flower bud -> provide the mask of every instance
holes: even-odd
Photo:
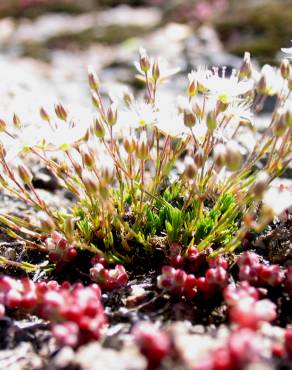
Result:
[[[204,160],[204,153],[202,149],[203,148],[198,148],[198,149],[194,155],[194,161],[197,167],[200,168],[203,166]]]
[[[257,88],[257,92],[260,94],[264,95],[266,94],[267,84],[265,75],[262,75],[258,83]]]
[[[41,107],[40,110],[40,115],[43,120],[47,122],[50,122],[51,119],[49,115],[43,107]]]
[[[40,224],[41,230],[46,233],[52,233],[55,229],[55,224],[52,218],[48,216],[48,214],[44,212],[40,212],[38,213],[38,217]]]
[[[114,181],[115,175],[115,168],[112,166],[106,166],[102,171],[102,178],[107,182],[105,183],[110,184]]]
[[[277,115],[275,124],[273,128],[273,129],[275,136],[280,137],[283,135],[286,129],[286,123],[285,114],[282,112]]]
[[[235,141],[231,140],[226,144],[226,162],[227,168],[231,171],[235,171],[239,169],[241,165],[242,161],[242,155],[240,151],[239,145]]]
[[[19,117],[14,113],[13,118],[13,123],[16,129],[17,127],[17,129],[21,128],[21,122]]]
[[[117,110],[115,104],[111,104],[109,108],[108,107],[107,116],[107,122],[110,126],[114,126],[116,124],[117,120]]]
[[[55,105],[55,112],[58,118],[64,121],[68,120],[67,119],[67,113],[65,109],[62,104],[59,104]]]
[[[80,152],[82,159],[82,160],[84,164],[88,169],[92,169],[94,167],[95,163],[95,159],[93,153],[92,153],[86,148],[81,148]]]
[[[282,78],[286,80],[289,78],[290,74],[290,65],[288,59],[283,59],[280,65],[280,70]]]
[[[292,110],[288,109],[285,114],[285,123],[288,128],[292,128]]]
[[[197,95],[198,91],[198,85],[196,81],[194,80],[193,80],[189,83],[187,91],[188,97],[193,97]]]
[[[247,78],[249,79],[251,76],[252,72],[252,68],[250,58],[250,53],[245,51],[244,58],[243,62],[240,68],[239,75],[239,80],[241,80]]]
[[[154,81],[158,81],[158,80],[160,76],[160,70],[159,66],[158,61],[155,61],[152,68],[152,74]]]
[[[149,147],[146,133],[144,130],[141,134],[137,145],[136,152],[137,155],[140,160],[145,160],[148,158],[149,154]]]
[[[136,147],[136,141],[134,136],[133,135],[129,135],[125,137],[123,143],[125,149],[128,154],[132,154],[134,151]]]
[[[210,110],[207,114],[206,120],[207,126],[210,131],[213,131],[216,127],[216,113],[213,109],[211,112]]]
[[[141,70],[145,73],[147,73],[149,71],[150,67],[150,61],[148,56],[145,50],[141,48],[140,51],[140,57],[139,61]]]
[[[261,198],[268,185],[269,181],[269,174],[265,171],[261,171],[257,174],[253,187],[253,191],[255,195],[257,198]]]
[[[223,144],[219,143],[214,147],[213,154],[214,162],[216,166],[220,168],[224,166],[225,166],[226,162],[227,151],[225,146]]]
[[[195,114],[190,110],[191,109],[185,108],[183,112],[184,124],[185,126],[190,128],[194,126],[196,122],[196,118]]]
[[[0,119],[0,132],[5,132],[7,130],[7,126],[5,121],[2,119]]]
[[[288,88],[290,92],[292,89],[292,75],[288,80]]]
[[[105,130],[100,118],[98,118],[98,117],[94,119],[94,123],[93,130],[95,135],[99,138],[104,138],[105,134]]]
[[[185,168],[184,173],[188,179],[193,179],[197,171],[197,169],[194,160],[191,156],[186,156],[184,162]]]
[[[97,194],[99,188],[99,184],[96,178],[90,174],[89,173],[85,173],[82,177],[82,179],[85,189],[89,195],[96,195],[96,192]]]
[[[88,66],[88,80],[90,88],[95,91],[98,91],[100,87],[99,79],[98,78],[92,67],[93,66]]]
[[[18,167],[18,172],[21,179],[24,184],[31,184],[33,176],[29,169],[24,165],[22,164],[21,163]]]

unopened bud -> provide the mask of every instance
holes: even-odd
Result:
[[[145,73],[147,73],[149,71],[150,67],[150,61],[148,56],[145,50],[144,49],[140,49],[140,59],[139,61],[141,70]]]
[[[100,87],[99,79],[98,78],[91,65],[90,67],[89,65],[88,70],[88,79],[90,88],[95,91],[98,91]]]
[[[83,183],[86,190],[89,195],[94,195],[98,192],[99,186],[97,179],[90,174],[87,173],[83,175],[82,178]]]
[[[134,136],[133,135],[129,135],[125,137],[123,143],[125,149],[128,154],[132,154],[135,150],[136,146],[136,141]]]
[[[289,91],[292,91],[292,75],[288,80],[288,87]]]
[[[67,119],[67,113],[65,109],[62,104],[59,104],[55,105],[55,112],[58,118],[64,121],[68,120]]]
[[[33,177],[31,172],[30,171],[25,165],[21,164],[18,167],[18,172],[21,179],[24,184],[31,184],[32,180]]]
[[[284,133],[286,129],[286,123],[285,114],[282,112],[277,115],[277,116],[275,124],[273,129],[274,133],[277,137],[281,137]]]
[[[152,68],[152,76],[154,80],[154,81],[158,81],[158,80],[160,76],[160,70],[159,66],[158,61],[155,61]]]
[[[265,75],[262,75],[258,83],[257,88],[258,93],[264,95],[266,94],[267,84]]]
[[[198,85],[196,81],[194,80],[190,81],[190,82],[188,86],[187,93],[189,97],[195,97],[193,96],[197,95],[198,91]]]
[[[208,129],[212,131],[216,128],[216,112],[213,110],[207,113],[206,121]]]
[[[235,141],[231,140],[226,144],[226,152],[227,150],[226,157],[226,162],[227,168],[231,171],[235,171],[239,169],[241,165],[242,161],[242,154],[241,154],[239,145]]]
[[[111,184],[114,180],[115,176],[115,169],[114,167],[106,166],[102,171],[102,177],[107,184]]]
[[[5,132],[7,130],[7,126],[5,121],[2,119],[0,119],[0,132]]]
[[[13,123],[16,129],[17,127],[17,129],[21,128],[21,122],[19,117],[14,113],[13,118]]]
[[[40,227],[43,232],[48,233],[52,233],[55,229],[55,224],[52,218],[48,216],[48,214],[44,212],[39,212],[38,214],[38,218],[40,223]]]
[[[88,169],[92,169],[94,167],[95,163],[95,159],[92,153],[86,148],[82,148],[80,151],[81,156],[84,164]]]
[[[267,188],[270,178],[268,173],[265,171],[261,171],[257,174],[253,187],[253,191],[255,195],[257,198],[261,198],[264,192]]]
[[[94,134],[99,138],[104,138],[105,134],[105,130],[100,118],[98,117],[94,119],[94,127],[93,125]]]
[[[249,79],[251,76],[252,72],[252,68],[250,58],[250,53],[246,52],[245,51],[244,58],[243,62],[240,68],[239,76],[239,80],[241,80],[247,78]]]
[[[227,151],[225,146],[221,143],[217,144],[216,144],[213,150],[213,156],[215,165],[219,168],[225,166],[226,162]]]
[[[190,156],[186,156],[184,162],[185,168],[184,173],[188,179],[193,179],[196,173],[197,173],[197,169],[193,158]]]
[[[40,115],[43,120],[47,122],[50,122],[51,119],[49,115],[43,107],[41,107],[40,110]]]
[[[149,147],[146,133],[147,132],[143,131],[140,136],[137,146],[136,151],[136,153],[139,159],[144,160],[145,160],[148,158],[149,154]]]
[[[185,126],[190,128],[194,126],[196,122],[196,118],[195,114],[190,110],[191,109],[185,108],[183,113],[184,123]]]
[[[194,155],[194,161],[197,167],[200,168],[203,166],[204,162],[204,153],[202,149],[203,148],[199,148]]]
[[[289,78],[290,74],[290,65],[288,59],[283,59],[280,65],[280,70],[282,78],[286,80]]]
[[[288,109],[285,114],[285,123],[288,128],[292,128],[292,110]]]
[[[117,110],[115,104],[111,104],[109,108],[108,107],[107,116],[107,122],[110,126],[114,126],[116,124],[117,120]]]

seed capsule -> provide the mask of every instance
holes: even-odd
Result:
[[[289,78],[290,74],[290,65],[288,59],[283,59],[280,65],[280,70],[282,78],[286,80]]]
[[[93,130],[95,135],[99,138],[104,138],[105,134],[105,130],[100,118],[96,118],[94,119],[94,123]]]
[[[226,163],[226,159],[227,153],[226,147],[223,144],[219,143],[214,147],[213,154],[214,161],[215,165],[219,168],[223,167]]]
[[[148,158],[149,154],[149,147],[146,133],[147,132],[143,131],[140,136],[136,150],[136,153],[139,159],[144,160],[145,160]]]
[[[159,79],[160,75],[160,70],[159,66],[158,61],[155,61],[152,68],[152,76],[155,82],[156,81]]]
[[[231,171],[235,171],[239,169],[241,165],[242,161],[242,157],[239,146],[236,141],[230,140],[226,145],[226,152],[227,150],[226,157],[226,162],[227,168]]]
[[[0,132],[5,132],[7,130],[7,126],[5,121],[2,119],[0,119]]]
[[[107,122],[110,126],[114,126],[116,124],[117,120],[117,110],[115,104],[111,104],[109,108],[108,107],[107,116]]]
[[[40,110],[40,115],[43,120],[47,122],[50,122],[51,119],[49,115],[43,107],[41,107]]]
[[[260,171],[257,175],[253,187],[253,191],[256,197],[259,198],[260,198],[266,189],[268,185],[269,181],[270,178],[268,173],[265,171]]]
[[[29,169],[23,164],[20,164],[18,167],[18,172],[21,179],[24,184],[31,184],[33,176]]]
[[[190,156],[186,156],[184,162],[185,168],[184,173],[188,179],[193,179],[196,173],[197,173],[197,169],[193,158]]]
[[[141,48],[140,51],[140,59],[139,61],[141,70],[145,73],[147,73],[149,71],[150,67],[150,61],[148,56],[145,50]]]
[[[21,128],[21,122],[19,117],[14,113],[13,118],[13,122],[14,126],[18,129]]]
[[[100,83],[98,78],[92,66],[89,66],[88,69],[88,79],[90,88],[95,91],[98,91],[100,87]]]
[[[245,78],[250,78],[252,73],[252,68],[250,58],[250,53],[246,52],[245,51],[244,58],[243,62],[240,68],[239,76],[239,80],[241,80]]]
[[[67,113],[65,109],[62,104],[58,104],[56,105],[55,106],[55,112],[58,118],[64,121],[68,120],[67,119],[68,114]]]
[[[97,179],[90,174],[89,173],[85,173],[82,177],[82,180],[85,188],[89,195],[94,195],[98,192],[99,186]]]
[[[199,148],[194,155],[194,161],[197,167],[200,168],[203,166],[204,160],[204,153],[202,149],[203,148]]]
[[[184,124],[185,126],[190,128],[194,126],[196,122],[196,118],[195,114],[190,110],[191,109],[185,108],[183,112]]]
[[[206,121],[208,129],[212,131],[215,130],[216,126],[216,114],[214,110],[207,112],[207,114]]]

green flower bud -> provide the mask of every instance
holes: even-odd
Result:
[[[216,126],[216,112],[213,110],[207,113],[206,121],[208,129],[212,131],[215,130]]]
[[[107,121],[108,125],[113,126],[116,124],[117,120],[117,110],[115,104],[111,104],[109,108],[108,107],[107,116]]]
[[[91,65],[90,67],[89,65],[88,70],[88,80],[90,88],[95,91],[98,91],[100,87],[100,83],[98,78]]]

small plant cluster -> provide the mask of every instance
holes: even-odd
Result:
[[[214,255],[224,252],[234,252],[249,229],[261,231],[274,215],[273,209],[266,202],[264,194],[272,180],[283,173],[291,160],[291,93],[292,81],[289,61],[285,58],[278,69],[265,65],[260,73],[253,69],[249,54],[245,55],[240,71],[217,68],[209,69],[200,67],[188,75],[187,95],[178,99],[165,94],[158,87],[178,71],[168,67],[162,60],[149,58],[145,50],[141,50],[139,61],[135,64],[138,71],[138,78],[146,84],[145,99],[135,99],[128,89],[112,90],[105,96],[98,78],[93,69],[89,70],[89,83],[95,112],[93,122],[87,125],[76,122],[61,103],[56,104],[54,116],[42,107],[40,111],[42,126],[38,128],[23,127],[20,117],[15,114],[11,125],[0,119],[0,129],[3,142],[0,146],[0,160],[2,167],[0,182],[4,190],[38,210],[38,222],[8,214],[0,214],[1,228],[13,237],[25,241],[28,248],[38,248],[48,252],[50,259],[59,267],[74,260],[79,250],[87,250],[94,254],[101,254],[111,263],[131,264],[135,259],[150,259],[158,250],[166,255],[171,244],[180,243],[185,251],[192,244],[200,251],[212,248]],[[34,187],[34,177],[31,170],[22,160],[23,156],[33,156],[58,178],[61,185],[73,194],[76,200],[70,209],[63,211],[49,206]],[[267,129],[262,133],[256,131],[253,115],[262,109],[266,98],[271,95],[276,95],[276,104]],[[249,138],[247,142],[240,142],[243,136]]]
[[[198,293],[203,294],[207,299],[221,292],[227,286],[230,281],[231,276],[229,271],[230,264],[226,258],[222,255],[208,259],[205,251],[199,252],[197,248],[193,246],[189,248],[184,257],[181,253],[181,247],[177,244],[170,246],[171,254],[167,261],[171,264],[162,266],[162,272],[157,279],[157,287],[177,297],[183,297],[191,301]],[[247,251],[242,253],[236,257],[236,263],[238,267],[238,278],[242,283],[244,288],[246,284],[263,288],[273,288],[281,285],[287,293],[291,295],[291,274],[292,268],[290,265],[285,269],[276,264],[270,265],[260,261],[260,257],[254,252]],[[255,303],[251,302],[251,307]]]
[[[92,260],[93,267],[90,270],[90,276],[93,281],[99,284],[103,291],[104,290],[110,291],[121,287],[126,285],[128,281],[128,275],[123,265],[118,264],[113,268],[106,268],[107,263],[105,259],[97,255],[97,256],[93,257]]]
[[[72,285],[65,281],[61,286],[55,281],[33,283],[32,281],[26,278],[19,280],[14,279],[7,276],[0,276],[0,309],[1,317],[5,315],[5,306],[8,310],[19,309],[33,313],[51,322],[53,335],[61,346],[70,346],[74,347],[90,341],[99,339],[102,327],[106,324],[106,319],[101,301],[101,291],[98,285],[95,284],[85,287],[80,283]]]

